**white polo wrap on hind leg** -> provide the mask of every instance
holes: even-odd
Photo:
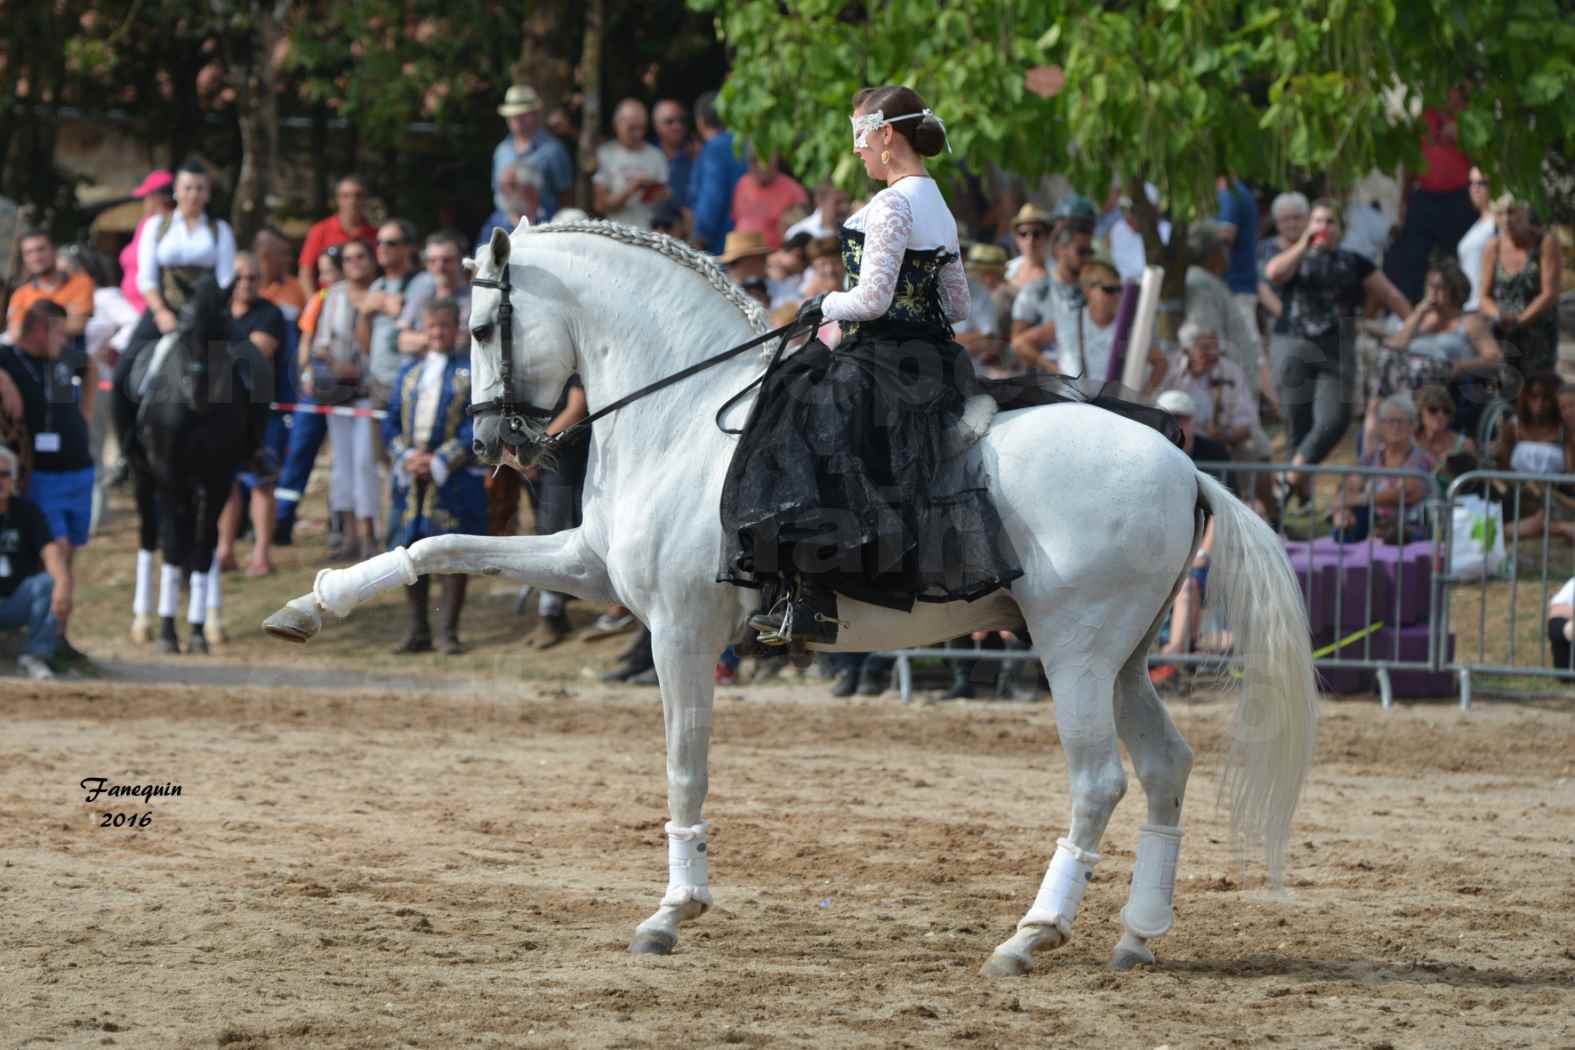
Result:
[[[342,619],[348,616],[361,602],[396,586],[414,585],[419,577],[408,551],[401,546],[344,569],[326,569],[319,571],[314,583],[313,594],[318,605]]]
[[[1067,838],[1057,840],[1057,848],[1031,908],[1018,925],[1019,929],[1032,925],[1055,926],[1067,939],[1095,866],[1102,858],[1099,854],[1079,849]]]
[[[182,573],[178,566],[166,563],[161,566],[160,577],[160,586],[158,600],[158,613],[161,618],[174,618],[178,610],[182,584]]]
[[[1146,939],[1160,936],[1170,929],[1173,921],[1172,904],[1182,828],[1148,824],[1141,826],[1128,902],[1121,912],[1123,924],[1134,935]]]
[[[192,572],[189,577],[189,595],[187,621],[191,625],[206,624],[208,575],[204,572]]]
[[[712,902],[708,886],[709,879],[707,845],[707,830],[710,822],[703,821],[689,827],[667,822],[664,829],[668,838],[669,883],[660,905],[666,907],[678,907],[692,901],[708,908]]]
[[[138,549],[136,563],[136,578],[133,603],[133,615],[143,616],[150,615],[153,611],[155,578],[157,570],[157,555],[155,551]]]

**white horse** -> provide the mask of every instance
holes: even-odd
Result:
[[[1026,573],[1009,588],[971,603],[917,604],[908,615],[841,598],[838,650],[875,651],[931,643],[983,629],[1027,626],[1049,677],[1071,780],[1072,813],[1032,907],[984,966],[986,974],[1025,974],[1037,950],[1066,942],[1110,816],[1127,788],[1118,744],[1126,744],[1149,805],[1113,963],[1122,968],[1154,960],[1146,942],[1170,929],[1183,796],[1193,757],[1149,683],[1145,659],[1169,601],[1188,571],[1207,513],[1216,521],[1211,602],[1228,619],[1245,672],[1225,788],[1237,834],[1264,842],[1272,878],[1282,874],[1291,819],[1314,748],[1316,697],[1308,631],[1297,585],[1275,535],[1241,503],[1150,427],[1090,405],[1061,404],[1003,413],[969,454],[982,458],[995,504]],[[480,573],[628,606],[650,627],[666,718],[669,885],[655,913],[637,927],[632,952],[668,953],[682,923],[699,917],[711,905],[705,816],[715,657],[740,634],[759,599],[755,592],[715,582],[721,545],[718,500],[734,443],[713,418],[729,397],[761,373],[761,361],[752,353],[648,395],[595,422],[581,528],[540,537],[438,536],[317,577],[313,592],[290,602],[264,625],[271,633],[302,642],[320,630],[322,610],[343,617],[371,596],[429,573]],[[497,232],[472,266],[472,396],[477,405],[501,398],[500,346],[513,345],[513,396],[542,414],[556,403],[571,374],[582,376],[592,411],[762,331],[760,313],[708,259],[666,237],[609,223],[583,222]],[[499,419],[486,416],[476,423],[476,451],[484,462],[518,461],[500,442]],[[500,305],[508,287],[512,312],[508,342],[501,339]]]

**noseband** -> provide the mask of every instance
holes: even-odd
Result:
[[[501,268],[499,279],[475,278],[471,286],[499,290],[501,298],[497,319],[500,330],[501,353],[500,372],[502,392],[498,399],[469,406],[467,413],[474,417],[496,415],[501,417],[499,440],[504,445],[516,449],[540,438],[529,433],[527,418],[543,421],[543,425],[554,417],[554,411],[515,403],[513,392],[513,343],[510,268],[506,262]]]

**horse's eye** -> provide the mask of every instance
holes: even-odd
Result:
[[[471,333],[475,340],[484,343],[490,339],[493,331],[493,324],[488,324],[480,325],[473,328]]]

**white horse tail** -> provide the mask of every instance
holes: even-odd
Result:
[[[1300,589],[1277,535],[1248,507],[1212,477],[1198,473],[1201,499],[1214,516],[1213,568],[1208,601],[1220,612],[1233,635],[1233,651],[1242,664],[1242,692],[1232,723],[1232,745],[1220,787],[1220,798],[1229,800],[1233,835],[1239,850],[1263,840],[1271,883],[1281,886],[1286,866],[1291,821],[1315,750],[1318,699],[1308,625]]]

